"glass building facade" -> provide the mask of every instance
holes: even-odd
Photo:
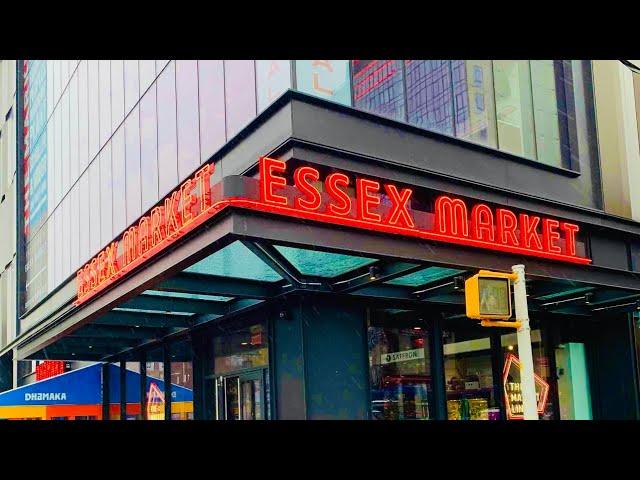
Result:
[[[211,156],[287,89],[293,88],[315,96],[408,123],[418,127],[487,146],[556,167],[573,169],[580,154],[576,131],[582,109],[575,106],[584,100],[584,90],[590,88],[589,77],[582,74],[589,62],[576,61],[354,60],[260,60],[256,61],[132,60],[33,61],[24,62],[26,90],[25,187],[26,291],[23,308],[27,312],[73,274],[75,270]]]
[[[76,271],[203,166],[215,159],[217,180],[233,174],[257,181],[254,157],[274,147],[249,138],[291,101],[291,138],[297,151],[286,161],[297,168],[309,159],[324,176],[344,166],[352,181],[362,175],[414,189],[407,212],[429,225],[436,196],[446,193],[497,205],[524,205],[521,210],[563,217],[572,208],[596,211],[598,192],[594,153],[591,61],[571,60],[113,60],[43,61],[24,61],[24,265],[23,332],[43,321],[38,309],[64,288],[68,316],[83,314],[82,301],[71,307]],[[407,256],[407,244],[376,250],[383,240],[355,241],[346,247],[323,233],[300,240],[311,222],[297,221],[282,239],[278,227],[242,237],[236,231],[174,264],[170,273],[156,272],[157,285],[143,285],[125,301],[79,327],[92,341],[83,360],[109,361],[103,375],[102,418],[152,420],[318,418],[348,418],[390,420],[492,420],[516,418],[520,415],[517,341],[511,331],[482,328],[465,317],[457,282],[483,262],[503,261],[497,250],[475,259],[461,241],[455,257],[435,248],[431,257]],[[584,300],[592,288],[583,275],[579,280],[535,280],[531,290],[539,307],[532,316],[532,340],[540,420],[602,417],[602,399],[593,393],[609,367],[591,365],[600,331],[583,332],[572,316],[593,317]],[[593,257],[594,265],[610,267],[609,243],[588,227],[576,238],[580,254]],[[68,354],[86,346],[82,334],[72,333],[34,353]],[[577,178],[569,201],[546,194],[558,186],[543,180]],[[630,293],[623,282],[597,295],[598,307]],[[162,252],[167,258],[202,232],[198,229]],[[399,201],[380,191],[380,204],[387,209]],[[517,188],[523,177],[537,190],[536,196]],[[242,156],[252,156],[236,171],[228,164]],[[462,161],[450,172],[444,167],[456,155]],[[327,185],[315,180],[314,188],[326,198]],[[500,184],[491,185],[491,167],[497,168]],[[316,144],[306,132],[324,129]],[[563,309],[579,293],[580,307]],[[357,187],[342,192],[355,199]],[[114,280],[107,295],[122,286]],[[479,178],[463,178],[467,170]],[[276,137],[274,146],[289,139]],[[294,185],[292,171],[286,185]]]

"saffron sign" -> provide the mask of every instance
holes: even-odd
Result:
[[[221,183],[211,185],[214,164],[205,165],[130,228],[77,271],[77,306],[86,301],[124,275],[130,272],[227,207],[241,208],[308,220],[424,239],[579,264],[589,264],[591,260],[581,255],[577,247],[578,225],[540,216],[514,212],[505,208],[494,209],[483,203],[468,205],[464,200],[443,194],[435,200],[433,213],[411,209],[412,189],[357,176],[354,183],[346,173],[334,172],[321,179],[320,171],[310,166],[301,166],[289,173],[293,183],[287,184],[287,162],[262,156],[259,161],[260,180],[242,176],[246,186],[242,195],[225,196]]]

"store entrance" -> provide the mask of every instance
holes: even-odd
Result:
[[[269,403],[269,353],[266,323],[261,322],[230,328],[226,328],[222,335],[215,336],[213,340],[213,352],[214,362],[212,376],[214,383],[214,418],[218,420],[270,420]]]
[[[266,400],[265,388],[267,369],[261,369],[250,372],[244,372],[238,375],[220,376],[215,379],[215,390],[216,420],[264,420]]]

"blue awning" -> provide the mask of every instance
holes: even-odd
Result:
[[[74,370],[46,379],[11,390],[0,393],[0,406],[51,405],[94,405],[102,403],[102,364],[95,364]],[[126,381],[127,403],[140,403],[140,374],[130,370],[126,370]],[[110,364],[110,403],[118,403],[120,399],[120,385],[119,378],[120,370],[118,366]],[[193,393],[191,389],[172,384],[172,402],[193,401]],[[165,389],[163,380],[148,376],[146,380],[146,390],[148,393],[153,382],[162,393]]]
[[[101,390],[101,364],[96,364],[68,372],[11,390],[0,393],[0,406],[52,405],[94,405],[102,403]]]

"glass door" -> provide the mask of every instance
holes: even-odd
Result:
[[[241,418],[244,420],[262,420],[265,418],[264,413],[264,404],[263,371],[260,371],[242,375],[240,379]]]
[[[230,377],[225,377],[223,380],[224,385],[225,405],[224,413],[227,420],[240,420],[240,382],[238,376],[232,376]]]
[[[221,420],[261,420],[265,419],[265,398],[264,377],[266,370],[259,370],[235,375],[216,378],[215,398],[216,414],[216,419]]]

